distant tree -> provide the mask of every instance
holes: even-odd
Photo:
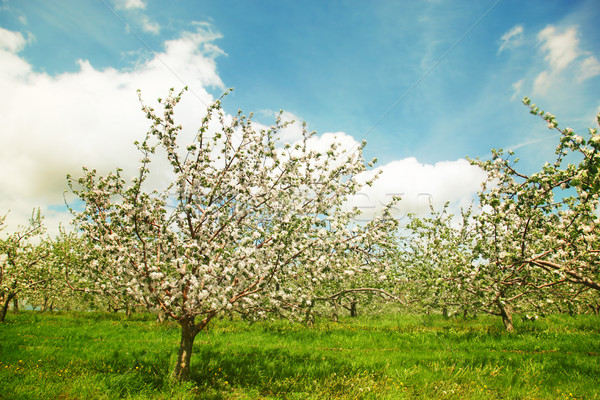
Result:
[[[224,312],[237,312],[248,318],[260,318],[270,313],[290,313],[303,316],[311,306],[316,288],[329,282],[343,282],[344,272],[360,263],[365,273],[384,268],[381,261],[370,256],[377,250],[375,244],[385,242],[397,224],[392,218],[380,218],[350,230],[348,224],[357,211],[344,211],[342,203],[362,187],[357,176],[365,170],[361,146],[351,153],[335,142],[325,151],[311,150],[310,141],[314,134],[303,130],[303,139],[295,144],[280,144],[277,134],[285,125],[279,118],[272,128],[257,130],[252,120],[239,113],[232,117],[224,115],[220,99],[210,106],[193,142],[181,149],[178,144],[178,135],[183,128],[174,122],[174,109],[182,95],[171,92],[167,99],[159,100],[164,110],[161,117],[149,106],[142,107],[152,125],[144,140],[135,144],[143,155],[138,175],[129,185],[118,170],[104,177],[84,168],[84,176],[78,179],[68,178],[73,191],[85,205],[85,210],[74,213],[77,226],[96,254],[89,270],[106,292],[124,294],[151,309],[160,310],[180,324],[182,334],[174,377],[181,380],[189,377],[193,339],[217,315]],[[172,169],[173,181],[166,190],[148,190],[151,158],[154,153],[164,154]]]
[[[400,280],[400,284],[407,286],[410,294],[410,300],[420,303],[426,309],[439,309],[447,316],[461,312],[465,316],[469,311],[480,312],[483,304],[478,288],[481,282],[476,278],[479,267],[476,253],[474,249],[475,235],[471,211],[466,209],[461,216],[456,216],[449,212],[447,203],[441,211],[435,211],[431,205],[430,215],[422,217],[410,216],[410,221],[406,228],[407,237],[402,241],[403,247],[400,256],[403,273]]]
[[[42,223],[42,217],[39,210],[33,212],[28,226],[20,227],[13,233],[0,240],[0,322],[4,322],[10,303],[16,299],[28,296],[33,291],[48,280],[48,273],[50,253],[47,243],[40,239],[45,230]],[[0,231],[3,227],[5,217],[1,217],[0,222]]]
[[[115,289],[110,282],[114,277],[111,269],[106,267],[105,255],[94,249],[93,244],[76,232],[65,233],[62,229],[52,243],[55,271],[60,277],[61,290],[56,292],[65,304],[73,308],[90,310],[106,310],[110,312],[124,312],[128,315],[140,304],[127,294],[124,288]]]

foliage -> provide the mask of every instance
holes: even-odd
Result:
[[[60,298],[61,310],[73,309],[78,310],[106,310],[114,312],[124,311],[129,314],[135,309],[135,304],[127,296],[121,296],[102,290],[102,282],[89,278],[94,272],[92,264],[97,265],[99,258],[89,243],[76,232],[66,232],[61,229],[58,234],[51,242],[55,269],[60,276],[56,281],[61,285],[55,289],[55,296]]]
[[[424,280],[429,293],[443,285],[442,302],[453,304],[458,296],[463,303],[485,312],[501,315],[508,331],[513,329],[512,316],[515,307],[528,307],[541,311],[553,305],[556,299],[572,309],[572,303],[579,298],[592,307],[597,307],[597,295],[590,296],[585,292],[600,290],[600,270],[598,261],[600,241],[597,226],[599,222],[598,203],[600,192],[600,136],[596,129],[590,129],[587,138],[577,135],[570,128],[560,129],[553,115],[543,112],[526,98],[524,102],[533,114],[542,117],[550,129],[560,133],[555,162],[544,165],[539,172],[528,174],[519,171],[513,153],[492,149],[492,160],[472,160],[472,164],[480,167],[489,174],[480,194],[478,208],[457,219],[450,215],[433,213],[431,218],[414,219],[408,227],[413,233],[411,250],[422,265],[415,267],[413,274],[428,275]]]
[[[0,298],[1,302],[0,309],[0,323],[4,321],[9,306],[12,300],[31,295],[33,291],[50,280],[49,273],[51,266],[50,257],[51,253],[47,241],[40,241],[45,229],[42,223],[42,217],[39,210],[33,212],[28,226],[18,228],[17,231],[0,240]],[[5,217],[0,219],[0,229],[2,229]]]
[[[597,225],[599,221],[598,206],[600,191],[600,135],[596,129],[589,129],[587,138],[577,135],[570,128],[560,129],[553,115],[543,112],[526,98],[523,102],[529,106],[532,114],[542,117],[548,124],[549,129],[560,132],[560,139],[556,149],[556,159],[552,164],[546,163],[540,171],[529,175],[516,171],[516,161],[510,161],[511,151],[504,159],[502,151],[494,151],[492,161],[473,161],[488,172],[493,187],[481,194],[480,199],[482,208],[490,208],[484,215],[490,220],[488,226],[500,225],[503,230],[503,241],[486,244],[494,253],[498,263],[533,273],[543,275],[543,280],[549,283],[572,282],[600,291],[598,257],[600,252]],[[600,113],[597,118],[600,125]]]
[[[543,112],[526,98],[524,102],[530,109],[532,114],[542,117],[547,122],[549,129],[560,132],[560,139],[556,149],[556,159],[552,164],[546,163],[540,171],[529,175],[518,171],[516,166],[517,160],[511,161],[512,152],[503,158],[503,151],[494,151],[492,160],[472,162],[488,172],[488,189],[484,188],[480,196],[481,213],[478,217],[479,240],[478,247],[480,254],[498,269],[506,271],[505,287],[517,287],[518,296],[567,282],[580,285],[586,289],[600,290],[600,271],[598,261],[600,240],[597,233],[598,215],[598,199],[600,192],[600,177],[597,170],[600,165],[600,136],[596,129],[589,129],[587,139],[574,133],[570,128],[560,129],[553,115]],[[499,291],[499,301],[511,301],[510,297]],[[572,289],[573,298],[583,291]]]
[[[449,212],[447,203],[441,212],[431,207],[429,216],[418,218],[412,215],[405,231],[409,234],[401,243],[400,263],[403,267],[400,282],[405,286],[411,301],[417,301],[428,310],[443,310],[446,317],[459,312],[465,315],[471,310],[478,311],[484,304],[479,287],[482,283],[477,273],[481,266],[477,265],[477,255],[474,248],[476,238],[472,228],[471,210],[464,211],[460,219]]]
[[[180,150],[177,137],[183,128],[174,121],[174,110],[182,95],[171,92],[167,99],[159,100],[164,110],[160,117],[152,107],[142,106],[152,125],[143,142],[135,142],[143,156],[137,177],[128,185],[119,170],[104,177],[84,168],[85,176],[76,180],[69,176],[69,185],[86,207],[82,212],[74,212],[77,225],[91,246],[89,279],[105,292],[114,296],[133,299],[152,310],[161,310],[182,325],[181,359],[174,374],[181,379],[188,375],[192,338],[216,316],[224,312],[236,312],[252,320],[275,312],[286,316],[305,315],[313,306],[316,297],[323,297],[321,290],[344,282],[345,274],[367,274],[386,267],[379,254],[390,246],[390,232],[397,226],[387,210],[383,217],[350,229],[349,225],[357,210],[343,211],[343,202],[361,187],[357,175],[365,170],[361,147],[352,152],[333,142],[324,153],[310,148],[314,134],[303,129],[302,140],[295,144],[279,145],[277,134],[285,125],[279,117],[274,127],[258,130],[250,119],[239,113],[232,118],[223,113],[220,99],[210,106],[193,142]],[[152,156],[156,153],[165,156],[171,168],[173,180],[166,190],[148,190]]]

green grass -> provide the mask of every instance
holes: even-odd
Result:
[[[120,314],[70,313],[43,314],[36,312],[24,312],[16,316],[9,315],[5,324],[0,324],[0,399],[364,399],[572,399],[600,399],[600,318],[596,316],[550,316],[534,323],[516,322],[516,333],[505,333],[498,319],[483,317],[474,320],[446,319],[436,315],[400,315],[346,319],[338,323],[322,321],[310,328],[281,321],[247,324],[242,322],[218,321],[196,337],[192,362],[192,381],[182,384],[173,383],[169,377],[175,361],[179,337],[179,326],[173,323],[155,324],[153,316],[137,315],[129,319]]]

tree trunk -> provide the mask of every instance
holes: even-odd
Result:
[[[305,316],[304,323],[308,326],[312,326],[314,323],[314,317],[312,313],[312,306],[309,306],[305,312]]]
[[[350,304],[350,316],[352,317],[356,317],[358,316],[357,309],[357,305],[358,301],[354,300],[352,300]]]
[[[195,317],[191,316],[182,318],[179,322],[182,328],[182,332],[177,362],[173,374],[174,378],[180,381],[188,380],[190,375],[190,364],[194,340],[197,334],[201,330],[194,324]]]
[[[338,317],[338,305],[336,300],[333,300],[331,303],[333,308],[332,317],[332,318],[334,322],[338,322],[339,318]]]
[[[499,299],[498,298],[497,303],[497,304],[500,310],[500,316],[502,317],[503,323],[505,327],[507,332],[512,332],[514,329],[512,317],[512,311],[509,303],[504,303]]]
[[[14,314],[18,314],[19,310],[19,302],[17,297],[16,296],[13,300],[13,312]]]
[[[164,311],[163,310],[159,310],[157,313],[156,321],[157,323],[161,323],[165,322],[166,318],[166,315]]]
[[[15,296],[15,294],[11,293],[9,293],[5,296],[8,296],[3,300],[5,300],[0,311],[0,323],[4,323],[6,315],[11,301]]]

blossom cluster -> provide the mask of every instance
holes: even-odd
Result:
[[[209,319],[221,312],[238,312],[256,319],[273,311],[295,316],[306,309],[322,291],[345,284],[348,270],[370,276],[373,270],[383,271],[385,260],[379,256],[390,244],[396,224],[389,213],[367,224],[349,227],[358,210],[343,210],[342,203],[361,188],[357,175],[366,170],[361,147],[351,154],[334,142],[325,153],[310,148],[310,139],[316,134],[303,130],[303,139],[293,144],[280,145],[277,134],[285,125],[279,117],[273,127],[257,130],[251,119],[239,113],[232,117],[223,113],[220,99],[209,107],[193,142],[181,149],[178,142],[182,127],[175,123],[174,110],[182,94],[172,93],[160,102],[164,110],[161,116],[152,108],[142,105],[151,126],[143,141],[135,143],[142,154],[139,173],[129,184],[118,170],[103,177],[86,168],[82,178],[69,178],[71,189],[85,205],[83,212],[74,211],[77,228],[90,244],[88,256],[91,267],[86,272],[97,290],[134,299],[150,308],[159,310],[176,319],[200,316]],[[159,154],[166,157],[174,179],[165,190],[149,190],[150,165]]]

